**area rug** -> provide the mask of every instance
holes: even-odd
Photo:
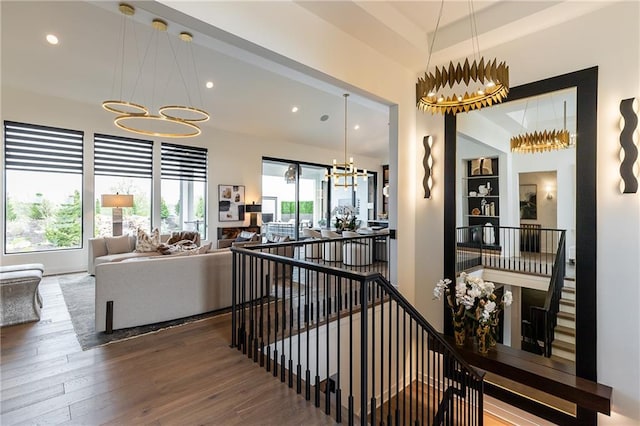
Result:
[[[184,318],[148,325],[117,330],[110,334],[95,331],[95,279],[92,275],[77,276],[71,277],[60,277],[58,281],[78,340],[83,350],[87,350],[92,348],[162,330],[206,319],[225,312],[219,311],[196,315]]]

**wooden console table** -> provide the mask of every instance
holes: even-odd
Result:
[[[524,409],[554,422],[564,424],[580,424],[591,423],[591,419],[595,419],[597,411],[610,416],[612,388],[574,375],[566,365],[550,359],[524,351],[498,344],[486,354],[480,354],[470,342],[465,347],[457,347],[452,336],[442,336],[457,349],[467,362],[478,368],[495,375],[540,391],[576,405],[578,409],[575,417],[570,414],[537,401],[533,398],[485,381],[485,389],[489,395],[495,396],[506,402]]]

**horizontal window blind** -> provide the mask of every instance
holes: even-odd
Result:
[[[21,170],[66,173],[83,174],[83,132],[79,131],[36,125],[5,121],[4,125],[5,147],[5,166],[7,170]]]
[[[207,149],[204,148],[162,143],[161,148],[161,173],[162,179],[168,179],[206,182],[207,172]]]
[[[94,134],[94,166],[96,175],[148,178],[152,178],[153,141],[126,138],[101,134]]]

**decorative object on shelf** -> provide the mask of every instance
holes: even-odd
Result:
[[[174,48],[171,44],[167,31],[168,25],[165,21],[156,18],[152,22],[153,33],[151,39],[154,43],[149,42],[142,61],[138,60],[139,65],[138,76],[134,83],[129,100],[123,99],[126,47],[131,46],[137,50],[137,40],[127,44],[126,37],[127,21],[131,21],[134,26],[132,17],[135,13],[135,8],[125,3],[120,3],[119,9],[123,16],[122,33],[122,49],[120,61],[119,84],[119,98],[103,101],[102,106],[105,110],[117,114],[114,124],[123,130],[142,135],[172,138],[184,138],[197,136],[202,133],[197,123],[208,121],[210,116],[205,110],[192,106],[191,97],[186,80],[199,81],[191,44],[193,37],[191,33],[181,31],[179,38],[190,47],[186,54],[192,59],[185,61],[192,63],[195,76],[191,78],[185,78],[186,70],[181,68]],[[158,115],[150,112],[151,108],[138,101],[134,102],[137,87],[145,68],[146,58],[153,59],[154,65],[159,62],[158,54],[160,50],[159,41],[160,33],[165,34],[168,46],[166,50],[171,52],[184,88],[184,95],[189,105],[183,105],[173,102],[158,107]],[[161,88],[153,87],[154,94],[150,98],[159,98],[159,94],[167,91],[166,85]],[[155,57],[149,54],[154,44]],[[153,69],[153,75],[158,76],[157,69]],[[156,81],[164,81],[160,78],[154,78],[154,86]],[[171,70],[167,70],[168,80],[171,75]],[[116,86],[116,77],[114,76],[114,90]]]
[[[443,11],[444,0],[442,0],[438,18],[431,42],[425,75],[419,78],[416,84],[416,94],[417,108],[423,111],[428,111],[432,113],[452,113],[465,112],[502,102],[507,96],[509,89],[509,68],[505,62],[497,63],[496,59],[490,60],[485,64],[485,58],[480,56],[480,52],[475,15],[472,0],[470,0],[470,13],[471,35],[474,60],[469,64],[469,58],[465,59],[464,64],[450,62],[448,67],[436,68],[434,73],[428,73],[434,45]],[[452,92],[447,95],[439,91],[448,87]],[[465,90],[464,85],[467,89],[464,94],[456,93],[456,89]]]
[[[423,180],[423,185],[425,193],[424,198],[431,199],[431,192],[433,185],[433,178],[432,174],[433,162],[432,151],[433,137],[429,135],[423,138],[423,144],[425,149],[425,153],[424,157],[423,162],[425,173]]]
[[[488,190],[486,186],[484,185],[480,185],[478,188],[478,193],[482,196],[488,195]]]
[[[486,222],[483,228],[483,238],[484,244],[491,245],[495,244],[495,236],[494,229],[493,225],[489,222]]]
[[[219,221],[243,221],[245,213],[245,186],[241,185],[218,185],[219,189]]]
[[[335,229],[339,231],[348,230],[355,230],[357,227],[357,212],[356,208],[350,205],[340,205],[335,207],[332,211],[332,216],[335,217],[334,222]]]
[[[453,287],[451,279],[440,279],[434,288],[434,299],[440,300],[444,295],[453,317],[455,342],[459,346],[464,346],[467,335],[467,330],[471,331],[469,337],[476,335],[478,351],[486,354],[490,348],[495,345],[500,312],[512,304],[513,298],[511,291],[505,291],[500,301],[495,294],[495,284],[462,272]]]
[[[569,132],[566,127],[566,100],[564,103],[564,113],[563,130],[545,130],[530,132],[524,132],[511,138],[510,142],[511,152],[522,153],[537,153],[568,148],[571,144],[571,140]],[[526,102],[521,124],[521,128],[525,130],[524,122],[525,122],[528,103]],[[536,127],[537,125],[537,117],[536,119]],[[538,105],[538,98],[536,102]]]
[[[537,220],[537,185],[533,184],[521,184],[519,189],[520,211],[520,219],[531,220]]]
[[[252,204],[247,204],[245,207],[245,211],[246,213],[250,213],[250,226],[254,227],[257,226],[257,215],[261,213],[261,205],[259,204],[255,204],[255,202],[252,202]]]
[[[362,177],[365,181],[368,175],[366,168],[361,172],[356,168],[352,157],[349,157],[349,161],[347,163],[347,99],[350,94],[344,94],[345,104],[344,138],[344,162],[339,164],[335,158],[333,161],[333,165],[330,173],[325,173],[325,180],[332,179],[333,181],[334,188],[343,187],[346,191],[350,186],[355,192],[357,188],[357,178]]]
[[[640,165],[638,163],[638,144],[640,129],[638,129],[638,98],[630,98],[620,101],[620,110],[621,116],[619,124],[621,132],[619,138],[621,147],[620,152],[620,174],[621,178],[620,185],[620,189],[621,193],[636,193],[638,190],[638,177]]]
[[[475,208],[473,210],[472,208],[471,214],[475,216],[476,216],[480,215],[481,211],[479,210],[481,209]]]
[[[480,159],[471,160],[471,176],[488,175],[493,175],[492,164],[492,160],[489,158],[478,158]]]
[[[122,208],[128,208],[133,207],[134,203],[133,199],[133,195],[123,194],[115,193],[117,194],[101,194],[101,207],[107,207],[112,208],[112,235],[117,236],[122,235],[123,231],[122,222],[123,218],[122,213]]]

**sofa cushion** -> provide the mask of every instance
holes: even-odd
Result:
[[[170,245],[187,240],[193,242],[196,246],[200,246],[200,233],[193,231],[182,231],[178,232],[173,232],[171,237],[165,242]]]
[[[256,239],[256,232],[243,231],[236,237],[235,241],[238,242],[252,241]]]
[[[126,253],[112,254],[95,258],[95,265],[114,262],[120,262],[124,260],[129,259],[140,257],[153,257],[162,255],[156,252],[136,253],[138,252],[128,252]]]
[[[105,241],[107,248],[108,255],[112,255],[117,254],[132,252],[130,244],[129,237],[130,236],[124,235],[117,237],[105,237]]]
[[[155,252],[160,244],[160,234],[158,228],[155,228],[150,235],[143,229],[139,228],[137,230],[137,235],[135,252],[141,253],[150,252]]]

